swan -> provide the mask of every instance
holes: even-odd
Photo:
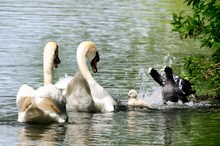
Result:
[[[196,92],[196,91],[192,89],[192,85],[194,85],[188,81],[189,80],[184,79],[180,76],[176,74],[173,74],[173,76],[174,80],[181,91],[187,96],[192,95],[190,94],[195,94]],[[163,87],[165,85],[165,81],[166,77],[165,73],[163,71],[160,75],[154,68],[150,68],[149,67],[148,72],[151,76],[159,85]],[[167,66],[166,66],[162,69],[165,70],[163,69],[169,66]]]
[[[162,75],[157,72],[158,71],[153,68],[149,68],[148,70],[148,74],[150,74],[153,79],[161,86],[163,87],[165,83],[164,84],[164,79]]]
[[[113,112],[114,110],[114,105],[115,107],[116,103],[114,100],[106,90],[95,81],[90,72],[86,63],[86,59],[88,59],[91,63],[92,69],[95,74],[98,70],[97,69],[97,63],[99,60],[99,55],[97,51],[95,43],[90,41],[85,41],[80,43],[77,49],[76,56],[79,69],[79,70],[75,75],[74,77],[66,76],[68,77],[62,78],[55,84],[58,88],[59,88],[64,90],[63,94],[65,95],[67,101],[66,108],[67,106],[67,111],[88,112]]]
[[[163,99],[165,103],[168,101],[174,102],[178,102],[179,100],[183,102],[183,103],[188,102],[190,101],[187,98],[185,93],[180,89],[178,84],[175,81],[173,77],[173,73],[172,68],[171,68],[167,66],[164,68],[165,76],[166,76],[165,79],[165,83],[162,89],[162,93]]]
[[[57,68],[60,61],[58,55],[58,46],[56,42],[48,42],[45,47],[43,56],[44,58],[43,66],[44,74],[44,86],[40,87],[39,88],[35,90],[31,87],[26,84],[25,84],[20,87],[16,97],[16,102],[18,109],[18,117],[17,121],[20,122],[44,123],[53,123],[51,122],[63,123],[67,121],[68,117],[66,109],[66,100],[63,96],[60,90],[53,85],[52,84],[52,75],[53,65],[56,69]]]
[[[128,93],[128,105],[130,106],[144,108],[150,108],[150,105],[144,100],[138,97],[137,91],[133,89],[131,89]]]

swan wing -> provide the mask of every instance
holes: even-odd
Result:
[[[18,122],[30,122],[34,121],[35,118],[33,117],[35,116],[37,112],[34,112],[34,110],[32,110],[32,107],[34,107],[34,98],[35,98],[33,94],[34,94],[35,90],[31,87],[25,84],[21,86],[17,94],[16,98],[16,102],[18,109]],[[32,112],[29,111],[31,110]]]
[[[149,68],[148,72],[151,76],[160,86],[164,86],[164,76],[158,73],[157,70],[156,70],[153,68]]]
[[[52,121],[57,121],[58,123],[62,123],[66,121],[67,121],[68,117],[66,109],[66,98],[62,95],[60,90],[56,88],[57,87],[51,84],[47,84],[49,85],[46,85],[37,89],[34,93],[34,105],[35,105],[43,111],[44,111],[44,113],[50,117]]]
[[[150,107],[147,101],[143,100],[145,99],[138,98],[138,105],[141,107],[149,108]]]
[[[73,78],[69,83],[67,87],[65,96],[67,97],[67,110],[70,111],[74,111],[91,112],[95,112],[96,110],[94,106],[93,97],[92,99],[91,91],[89,85],[87,81],[82,75],[80,72],[77,72]]]
[[[148,103],[144,100],[140,98],[134,99],[135,98],[130,98],[128,101],[128,105],[131,106],[143,108],[149,108],[150,107]]]
[[[114,111],[114,107],[116,104],[116,103],[109,93],[101,86],[95,81],[93,80],[88,82],[90,83],[89,84],[93,98],[94,101],[96,106],[99,111],[104,112],[110,112]]]
[[[68,120],[68,118],[65,105],[66,105],[66,102],[59,89],[57,89],[54,85],[50,84],[45,86],[41,87],[36,90],[27,85],[22,85],[18,92],[16,102],[19,110],[18,117],[18,121],[21,122],[29,122],[42,123],[55,122],[62,123]]]
[[[50,123],[56,121],[59,123],[61,123],[65,122],[64,120],[60,118],[57,114],[51,113],[47,111],[46,111],[40,107],[36,105],[33,104],[27,108],[25,112],[23,112],[19,113],[20,117],[18,119],[19,122],[24,122],[41,123]]]
[[[35,99],[42,98],[46,98],[46,97],[50,98],[55,102],[62,104],[66,102],[66,99],[62,96],[61,92],[55,85],[50,84],[40,87],[36,90],[35,89],[34,96],[37,98]]]
[[[16,103],[19,111],[24,111],[25,109],[26,108],[31,104],[33,96],[32,95],[34,91],[34,89],[26,84],[25,84],[20,87],[16,97]]]
[[[66,93],[66,90],[68,85],[73,78],[73,77],[66,74],[65,73],[65,77],[61,77],[55,84],[56,87],[61,90],[63,95],[67,94]]]

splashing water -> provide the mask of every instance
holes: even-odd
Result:
[[[181,109],[182,108],[190,108],[205,107],[209,107],[214,106],[212,103],[208,102],[202,102],[196,103],[192,102],[184,103],[184,104],[181,102],[174,103],[172,102],[167,102],[166,106],[163,102],[162,91],[162,87],[158,85],[152,87],[151,85],[150,87],[149,77],[150,77],[146,72],[144,68],[145,67],[140,66],[139,73],[139,75],[142,80],[141,79],[141,84],[138,95],[139,95],[140,98],[142,98],[149,103],[151,108],[154,109],[164,109],[177,108]],[[170,58],[169,58],[169,63],[170,67],[172,63],[172,59]],[[170,57],[169,53],[168,55],[163,58],[167,58]]]
[[[173,62],[172,58],[175,59],[175,58],[171,57],[169,53],[165,56],[164,57],[164,65],[165,67],[168,63],[168,67],[169,65],[171,67],[173,63]]]
[[[149,79],[148,75],[146,74],[145,69],[141,66],[139,70],[139,75],[142,79],[142,83],[141,84],[139,93],[139,97],[141,97],[149,103],[151,107],[154,106],[159,106],[163,105],[162,92],[162,88],[158,86],[153,87],[149,87],[148,83]]]

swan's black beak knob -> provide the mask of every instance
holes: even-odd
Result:
[[[98,52],[96,52],[96,55],[91,62],[91,66],[94,73],[97,73],[98,72],[97,65],[97,61],[98,63],[100,59],[99,56]]]

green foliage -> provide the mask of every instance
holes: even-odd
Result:
[[[186,5],[190,7],[193,13],[186,15],[184,11],[178,14],[174,12],[172,22],[171,22],[174,27],[173,31],[178,32],[181,38],[186,38],[188,37],[201,40],[201,47],[208,47],[212,53],[212,56],[189,57],[185,58],[185,62],[184,67],[187,70],[186,75],[193,81],[202,81],[212,89],[216,94],[220,94],[220,1],[216,0],[185,0]],[[194,49],[200,49],[199,47]],[[199,88],[204,88],[200,86]]]
[[[187,71],[188,72],[185,72],[184,76],[186,76],[196,84],[195,86],[199,92],[200,93],[207,93],[208,90],[210,94],[211,93],[219,94],[220,76],[220,63],[215,63],[209,58],[205,56],[197,56],[195,57],[186,57],[184,61],[185,62],[184,67]]]

